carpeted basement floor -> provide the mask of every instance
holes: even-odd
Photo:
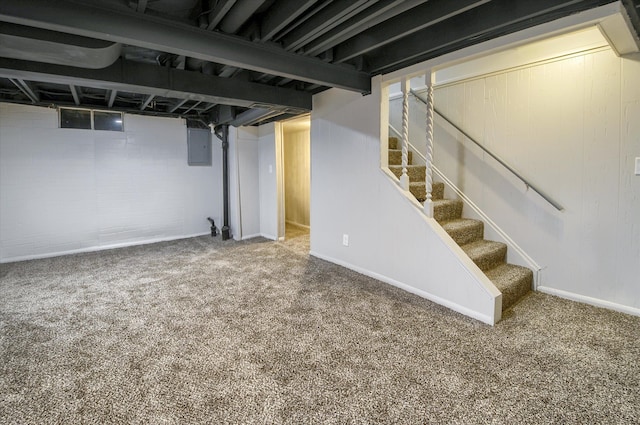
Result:
[[[495,327],[484,325],[413,295],[308,255],[308,235],[282,243],[255,240],[241,243],[205,237],[95,253],[0,265],[0,424],[179,424],[378,423],[549,424],[640,423],[640,318],[604,310],[536,293],[524,299]]]

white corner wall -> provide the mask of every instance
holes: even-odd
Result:
[[[275,124],[271,123],[258,127],[229,127],[229,183],[230,205],[230,228],[233,238],[237,240],[249,239],[260,236],[273,240],[277,240],[278,230],[277,189]]]
[[[380,167],[380,109],[381,105],[380,78],[374,78],[374,94],[366,96],[337,89],[331,89],[314,96],[313,111],[311,115],[311,254],[381,280],[435,301],[467,315],[491,324],[500,318],[500,295],[495,288],[470,271],[467,264],[457,256],[442,236],[443,231],[417,208]],[[349,235],[348,247],[342,244],[344,234]]]
[[[258,151],[259,159],[259,187],[260,193],[259,197],[260,203],[260,232],[263,237],[273,240],[278,240],[278,203],[277,180],[276,143],[276,123],[270,123],[259,127]]]
[[[54,109],[0,103],[0,262],[7,262],[201,235],[209,232],[208,215],[221,223],[221,209],[217,202],[221,195],[220,175],[216,156],[212,167],[188,167],[187,161],[186,127],[183,120],[125,115],[125,132],[96,131],[58,128],[58,112]]]
[[[565,212],[557,211],[475,147],[460,142],[441,128],[436,128],[435,164],[525,250],[542,268],[539,290],[569,298],[634,314],[640,314],[640,176],[634,175],[634,160],[640,156],[640,54],[619,58],[608,48],[560,60],[531,66],[447,86],[435,91],[436,106],[452,120],[492,150],[564,206]]]
[[[236,240],[249,239],[260,235],[260,211],[258,177],[259,158],[258,153],[258,129],[254,127],[229,127],[229,155],[228,159],[229,185],[229,224],[232,237]]]

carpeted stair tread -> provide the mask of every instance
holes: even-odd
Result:
[[[389,149],[388,159],[389,165],[401,165],[402,163],[402,151],[398,149]],[[412,155],[413,155],[411,151],[409,151],[408,154],[408,164],[412,164]]]
[[[469,257],[481,270],[486,271],[504,263],[506,258],[507,247],[504,243],[485,240],[483,239],[460,246]]]
[[[484,223],[479,220],[462,218],[463,202],[459,200],[444,199],[444,183],[434,182],[432,194],[434,205],[434,217],[442,227],[463,250],[474,263],[480,268],[502,293],[502,311],[507,310],[516,303],[531,290],[533,279],[533,272],[527,268],[506,263],[507,246],[503,243],[483,240],[484,228]],[[426,198],[426,189],[425,179],[426,167],[422,165],[412,165],[412,152],[408,151],[408,159],[407,172],[410,182],[409,189],[419,202],[423,203]],[[391,172],[399,179],[402,174],[402,160],[401,141],[395,137],[389,137],[389,157],[388,165]]]
[[[407,165],[407,173],[411,182],[424,182],[426,179],[426,167],[423,165]],[[402,174],[402,165],[390,165],[389,168],[393,173],[396,177],[400,178]]]
[[[451,220],[441,224],[443,228],[454,240],[459,245],[463,245],[482,239],[484,232],[484,223],[480,220],[460,218],[460,219]]]
[[[434,216],[435,220],[442,223],[443,222],[461,218],[462,211],[463,205],[462,201],[449,199],[438,199],[434,201]]]
[[[426,199],[426,182],[410,182],[410,191],[419,202],[424,202]],[[432,185],[432,200],[438,200],[443,199],[444,195],[444,184],[439,182],[434,182]]]
[[[485,272],[486,275],[502,293],[502,310],[504,311],[511,307],[532,290],[533,278],[533,272],[528,268],[511,264],[503,264]]]

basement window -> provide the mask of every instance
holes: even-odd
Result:
[[[123,118],[122,113],[116,112],[97,111],[93,111],[94,121],[94,130],[123,131]]]
[[[120,112],[104,111],[97,111],[85,109],[65,108],[59,108],[60,128],[87,129],[114,131],[123,131],[123,114]]]
[[[60,110],[60,128],[92,129],[91,120],[91,110],[70,109],[62,108]]]

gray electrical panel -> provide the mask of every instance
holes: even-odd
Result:
[[[187,128],[188,134],[187,140],[188,144],[188,165],[193,166],[212,166],[212,160],[211,133],[209,129],[205,129]]]

